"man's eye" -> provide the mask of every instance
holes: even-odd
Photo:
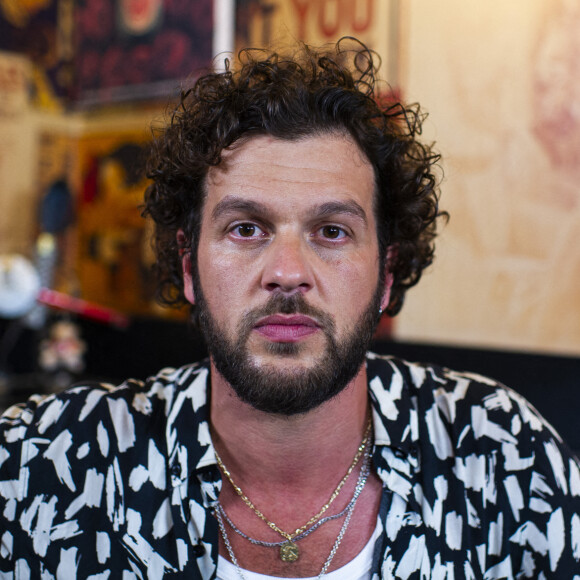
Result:
[[[261,229],[257,226],[253,224],[249,223],[243,223],[245,224],[240,224],[236,226],[232,231],[240,237],[249,238],[257,236],[263,233]]]
[[[337,226],[329,225],[321,228],[321,233],[324,238],[331,239],[340,239],[346,236],[344,230]]]

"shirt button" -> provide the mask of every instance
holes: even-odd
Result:
[[[176,463],[171,466],[170,471],[171,475],[175,476],[176,477],[180,476],[181,472],[181,466],[177,463]]]
[[[201,544],[197,544],[192,547],[192,551],[194,558],[198,558],[204,555],[206,551],[204,546]]]

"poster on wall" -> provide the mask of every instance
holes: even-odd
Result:
[[[0,51],[0,182],[2,186],[0,201],[0,253],[28,253],[32,238],[32,230],[34,222],[33,207],[34,138],[29,128],[30,102],[29,88],[31,67],[29,60],[22,56]],[[16,214],[18,219],[13,219]]]
[[[356,37],[378,53],[382,57],[381,77],[388,82],[393,90],[397,90],[401,83],[400,74],[400,0],[237,0],[236,9],[236,47],[238,51],[244,47],[271,47],[282,48],[293,45],[298,41],[303,41],[316,46],[334,42],[344,36]]]
[[[167,316],[180,315],[166,309],[162,310],[154,301],[155,283],[151,267],[154,260],[150,238],[150,224],[142,218],[140,208],[147,183],[143,170],[143,160],[149,137],[145,131],[122,130],[82,135],[77,144],[79,181],[76,228],[76,272],[81,298],[132,315],[161,314]]]
[[[73,85],[73,58],[74,54],[73,37],[73,0],[30,0],[24,1],[0,0],[0,50],[25,56],[33,65],[31,76],[34,103],[38,106],[52,109],[62,106],[62,101],[70,98]]]
[[[76,56],[75,63],[76,76],[75,97],[80,104],[91,105],[122,101],[162,98],[179,88],[182,80],[210,66],[212,57],[213,15],[212,0],[118,0],[114,2],[107,0],[78,0],[75,5]]]
[[[30,69],[30,63],[26,58],[0,51],[0,119],[21,120],[22,115],[26,113],[29,107],[29,88],[31,72]]]

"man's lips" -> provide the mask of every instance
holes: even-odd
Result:
[[[273,315],[262,318],[258,321],[254,327],[257,332],[272,341],[277,342],[292,342],[297,341],[318,331],[320,327],[316,321],[309,317],[304,315]]]

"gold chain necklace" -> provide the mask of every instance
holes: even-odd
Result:
[[[310,526],[319,520],[338,496],[342,488],[359,461],[367,445],[372,426],[372,419],[369,418],[362,441],[347,472],[331,495],[329,499],[322,507],[318,513],[311,518],[304,524],[291,533],[286,532],[278,527],[275,523],[269,520],[253,503],[244,493],[240,487],[235,483],[230,472],[224,464],[216,450],[214,450],[218,465],[238,495],[247,506],[263,521],[273,530],[278,533],[287,540],[280,548],[280,559],[286,562],[292,562],[297,560],[299,556],[298,546],[293,541],[294,538],[302,533]]]

